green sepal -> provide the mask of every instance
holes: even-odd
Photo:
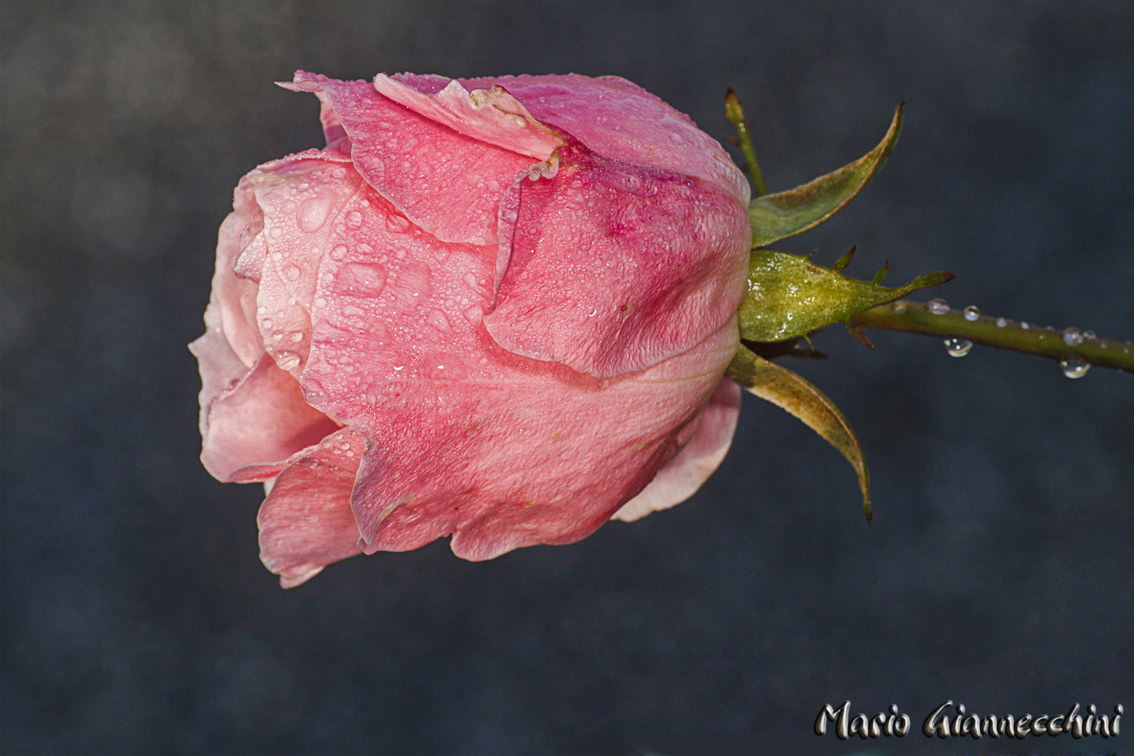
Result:
[[[738,312],[742,338],[749,341],[772,342],[800,336],[831,324],[846,321],[858,313],[907,296],[917,290],[938,285],[954,278],[952,273],[939,271],[920,276],[904,286],[893,288],[848,278],[837,272],[811,263],[806,258],[770,250],[759,249],[752,252],[748,278],[748,290]]]
[[[761,247],[781,239],[796,235],[817,225],[836,213],[854,198],[881,167],[896,143],[901,126],[902,106],[898,105],[890,127],[882,141],[872,150],[861,158],[837,170],[788,191],[760,196],[750,202],[748,209],[753,236],[752,247]]]
[[[725,375],[753,394],[772,403],[790,413],[820,435],[848,460],[857,474],[862,495],[865,514],[868,522],[872,516],[869,488],[869,475],[860,443],[846,419],[830,399],[802,377],[760,357],[742,344]]]

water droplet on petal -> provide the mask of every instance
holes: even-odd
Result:
[[[1090,370],[1090,363],[1081,358],[1075,357],[1068,357],[1060,360],[1059,365],[1064,376],[1071,379],[1075,379],[1083,377]]]
[[[979,308],[974,305],[971,305],[964,308],[963,312],[963,316],[966,321],[973,322],[978,321],[980,314]]]
[[[346,257],[349,251],[348,247],[345,245],[336,245],[330,252],[330,257],[334,260],[342,261]]]
[[[948,354],[953,357],[962,357],[969,353],[972,348],[973,344],[970,340],[956,337],[950,337],[943,340]]]
[[[362,225],[363,221],[362,213],[356,210],[352,210],[345,215],[345,224],[348,229],[355,230],[359,229]]]
[[[440,310],[432,310],[427,317],[428,323],[442,332],[448,332],[451,330],[451,326],[445,314]]]
[[[933,298],[927,304],[927,308],[930,313],[936,315],[942,315],[948,313],[950,309],[946,300],[942,298]]]
[[[402,233],[408,230],[411,225],[409,219],[393,210],[388,210],[386,217],[386,225],[389,230],[395,233]]]
[[[386,275],[384,270],[379,266],[360,263],[347,263],[337,274],[334,292],[351,296],[377,296],[383,289],[386,282]]]
[[[299,355],[293,352],[285,351],[281,351],[275,355],[277,363],[282,370],[289,372],[299,366],[300,360]]]
[[[1063,339],[1066,344],[1070,346],[1078,346],[1082,344],[1084,339],[1083,335],[1080,329],[1077,327],[1072,326],[1063,330]]]
[[[333,202],[333,196],[329,194],[321,194],[304,201],[299,207],[297,220],[301,230],[310,233],[318,230],[325,222]]]
[[[296,264],[288,264],[284,269],[284,277],[290,281],[295,281],[299,279],[301,275],[301,270]]]

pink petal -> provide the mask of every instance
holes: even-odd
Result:
[[[281,575],[281,587],[288,588],[301,584],[320,572],[327,564],[359,554],[358,531],[350,505],[350,496],[360,459],[366,448],[365,440],[354,431],[344,428],[327,437],[323,442],[300,451],[291,457],[275,482],[258,515],[261,559],[268,569]]]
[[[741,393],[739,386],[731,381],[723,379],[700,418],[694,435],[675,457],[663,468],[644,490],[616,511],[613,518],[629,522],[640,518],[652,512],[668,508],[692,496],[713,473],[723,460],[731,444],[739,412]]]
[[[372,443],[358,472],[352,504],[366,551],[411,549],[452,532],[455,554],[481,560],[520,546],[577,541],[601,525],[624,502],[637,493],[677,451],[683,427],[692,423],[715,389],[736,348],[738,336],[734,319],[686,352],[645,371],[607,381],[582,376],[559,364],[531,361],[500,348],[485,332],[480,316],[492,298],[493,263],[482,247],[444,243],[401,220],[395,210],[374,198],[354,197],[342,210],[363,212],[364,221],[354,244],[340,257],[325,258],[318,282],[311,353],[302,381],[308,400],[319,409],[358,430]]]
[[[255,200],[251,184],[243,178],[234,191],[234,209],[226,218],[220,227],[210,306],[215,306],[220,321],[219,326],[230,346],[246,367],[250,367],[263,352],[263,346],[255,320],[255,303],[257,287],[254,281],[236,271],[236,263],[243,250],[257,246],[263,226],[263,216]]]
[[[342,164],[340,154],[326,151],[310,151],[262,166],[247,177],[262,215],[263,230],[257,241],[263,240],[261,249],[256,250],[260,269],[256,319],[263,341],[263,347],[282,369],[299,378],[307,356],[311,331],[310,314],[320,262],[332,247],[331,240],[344,225],[348,228],[362,221],[356,216],[343,216],[342,209],[351,197],[363,190],[364,184],[349,163]],[[251,248],[241,259],[241,263],[252,252]]]
[[[484,321],[489,333],[506,349],[539,360],[561,362],[580,372],[606,378],[643,369],[692,347],[727,322],[736,311],[744,291],[750,234],[747,210],[715,186],[680,175],[639,169],[574,150],[562,153],[560,170],[554,179],[523,183],[508,265],[500,278],[495,305]]]
[[[458,80],[451,80],[440,91],[432,92],[434,81],[429,80],[426,92],[413,87],[414,79],[403,81],[401,77],[390,77],[380,73],[374,80],[374,88],[382,95],[437,123],[442,124],[465,136],[542,161],[548,160],[556,149],[564,144],[563,140],[533,118],[518,100],[498,86],[487,90],[467,90]]]
[[[202,462],[211,475],[224,482],[245,482],[265,480],[276,475],[291,456],[337,430],[339,425],[308,405],[301,394],[298,383],[266,355],[262,355],[254,367],[234,384],[206,403],[202,401],[203,413],[202,429],[203,441]]]
[[[593,78],[570,73],[566,75],[514,76],[460,80],[467,87],[485,89],[500,86],[517,99],[535,119],[557,131],[571,135],[599,155],[624,162],[657,168],[703,179],[726,191],[739,204],[746,206],[750,198],[749,183],[721,145],[698,128],[689,117],[633,83],[617,77]]]
[[[421,115],[378,93],[368,82],[344,82],[298,71],[292,89],[324,93],[351,142],[353,162],[365,180],[409,219],[441,240],[489,244],[495,241],[501,193],[540,161],[454,131],[448,126]]]

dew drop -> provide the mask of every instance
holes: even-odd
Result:
[[[386,282],[386,275],[383,269],[377,266],[360,263],[347,263],[339,272],[335,282],[335,292],[352,296],[377,296],[383,289]]]
[[[997,327],[1001,327],[1002,328],[1007,326],[1007,320],[1002,317],[996,319],[996,323]]]
[[[296,264],[288,264],[284,269],[284,277],[290,281],[295,281],[299,279],[301,275],[301,270]]]
[[[963,316],[966,321],[973,322],[978,321],[980,314],[979,308],[974,305],[971,305],[964,308],[963,312]]]
[[[903,301],[896,301],[891,305],[891,309],[893,313],[898,314],[903,314],[907,309],[907,303]]]
[[[432,310],[427,317],[427,322],[435,328],[444,333],[451,331],[451,325],[445,314],[440,310]]]
[[[336,245],[330,252],[330,257],[334,260],[340,261],[346,258],[349,251],[348,247],[345,245]]]
[[[1062,372],[1065,377],[1072,379],[1077,379],[1083,377],[1090,370],[1090,363],[1081,358],[1075,357],[1067,357],[1060,360],[1059,364]]]
[[[962,357],[968,354],[972,348],[973,344],[970,340],[956,337],[950,337],[943,340],[948,354],[953,357]]]
[[[348,229],[355,230],[359,229],[362,225],[363,221],[362,213],[356,210],[351,210],[345,217],[345,224]]]
[[[927,308],[930,313],[936,315],[942,315],[948,313],[950,309],[945,299],[941,298],[933,298],[927,304]]]
[[[281,351],[275,355],[276,361],[280,368],[285,371],[290,371],[298,367],[300,360],[299,355],[293,352],[285,351]]]
[[[270,318],[264,318],[261,324],[263,329],[271,329],[274,325],[274,321]]]
[[[396,233],[402,233],[408,230],[411,225],[410,221],[403,215],[392,210],[389,210],[386,216],[386,225],[389,230]]]
[[[1083,337],[1085,340],[1092,341],[1097,339],[1097,334],[1092,330],[1088,330],[1083,332]]]
[[[1020,326],[1021,330],[1029,330],[1030,328],[1029,324],[1025,321],[1021,321]]]
[[[306,200],[300,205],[297,218],[300,229],[305,232],[310,233],[318,230],[325,223],[333,201],[333,196],[329,194],[321,194]]]
[[[1082,331],[1077,327],[1072,326],[1063,330],[1063,339],[1066,344],[1070,346],[1078,346],[1082,344],[1084,339]]]

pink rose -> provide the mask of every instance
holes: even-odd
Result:
[[[747,182],[721,147],[682,114],[627,80],[573,75],[461,80],[405,74],[349,83],[299,71],[286,88],[318,96],[327,145],[262,165],[241,179],[220,233],[206,333],[190,346],[200,363],[202,463],[220,481],[263,482],[268,493],[259,513],[261,558],[287,588],[307,580],[329,563],[360,553],[409,550],[450,534],[453,553],[477,561],[533,544],[565,544],[584,538],[613,516],[628,521],[688,498],[720,463],[732,439],[740,390],[722,377],[739,344],[736,312],[744,291],[750,238]]]

